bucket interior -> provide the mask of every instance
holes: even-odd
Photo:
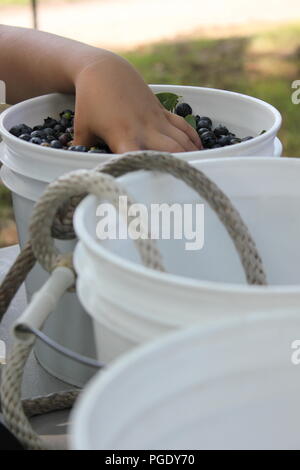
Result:
[[[254,158],[232,159],[196,162],[192,163],[218,184],[231,200],[240,213],[256,243],[266,271],[269,285],[296,285],[300,283],[300,220],[298,215],[300,210],[300,162],[296,160],[273,160],[266,158]],[[157,240],[157,244],[162,255],[167,272],[194,279],[227,283],[246,283],[244,272],[238,255],[232,241],[225,228],[207,202],[182,182],[168,175],[155,173],[141,172],[119,178],[120,183],[124,186],[135,201],[145,204],[151,214],[151,204],[192,204],[195,209],[196,203],[204,203],[204,248],[190,251],[186,249],[187,238],[173,240],[174,232],[171,221],[171,239]],[[123,259],[141,264],[140,257],[132,240],[98,240],[96,233],[96,227],[100,218],[96,216],[96,207],[99,202],[94,196],[84,201],[85,207],[83,225],[88,233],[106,252],[117,255]],[[193,212],[193,232],[201,233],[200,229],[195,227],[198,220]],[[109,217],[112,223],[118,219],[117,215]],[[161,232],[164,222],[154,229]],[[125,224],[121,218],[121,225]]]

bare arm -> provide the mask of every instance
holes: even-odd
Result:
[[[53,92],[76,93],[75,143],[85,145],[93,144],[96,136],[102,137],[114,152],[119,153],[131,150],[150,149],[174,152],[196,150],[202,147],[197,132],[181,118],[164,110],[136,70],[124,59],[111,52],[47,33],[28,29],[0,25],[0,79],[6,81],[7,91],[7,101],[12,104],[36,96]]]

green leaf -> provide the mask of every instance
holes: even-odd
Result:
[[[169,111],[173,111],[178,103],[180,96],[177,95],[172,93],[166,92],[162,92],[164,93],[157,93],[156,96],[159,100],[162,105]]]
[[[194,116],[190,114],[186,116],[185,115],[185,119],[195,130],[196,128],[196,120],[195,116]]]

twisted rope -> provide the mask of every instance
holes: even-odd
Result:
[[[0,315],[4,313],[16,291],[34,265],[36,260],[50,273],[60,261],[60,254],[54,245],[53,236],[62,239],[74,238],[72,219],[75,206],[88,192],[107,199],[117,208],[119,197],[127,194],[112,177],[118,177],[132,171],[142,170],[166,172],[183,181],[205,199],[225,226],[238,252],[249,284],[266,285],[266,277],[254,242],[239,214],[225,194],[202,172],[185,162],[165,153],[148,152],[131,152],[92,171],[80,170],[62,177],[50,184],[44,194],[35,206],[30,226],[31,240],[19,256],[0,287]],[[25,415],[20,392],[23,369],[34,341],[33,336],[28,344],[17,342],[14,346],[4,373],[1,394],[3,413],[8,426],[27,448],[38,449],[46,448],[44,442],[35,434]],[[26,406],[33,415],[44,409],[48,411],[71,405],[78,392],[63,392],[59,395],[40,398],[36,401],[26,401]],[[151,238],[136,240],[143,263],[153,269],[163,270],[160,254]]]

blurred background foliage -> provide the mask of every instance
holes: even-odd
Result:
[[[147,83],[176,84],[215,87],[245,93],[262,99],[272,104],[279,109],[283,117],[283,125],[279,136],[284,146],[284,155],[290,157],[300,157],[300,144],[299,119],[300,107],[291,102],[291,83],[295,80],[300,78],[300,21],[275,26],[271,24],[262,29],[241,28],[238,34],[231,35],[226,33],[226,37],[222,38],[219,33],[205,38],[201,33],[193,32],[187,37],[179,39],[166,40],[151,44],[142,45],[125,51],[114,47],[114,51],[118,52],[129,60],[140,72]],[[0,183],[0,246],[5,246],[16,242],[16,232],[13,220],[10,194]],[[2,5],[5,9],[10,5],[29,5],[31,0],[0,0],[0,18]],[[64,2],[79,2],[84,0],[64,0]],[[100,0],[105,3],[110,0]],[[281,7],[286,8],[284,2]]]

